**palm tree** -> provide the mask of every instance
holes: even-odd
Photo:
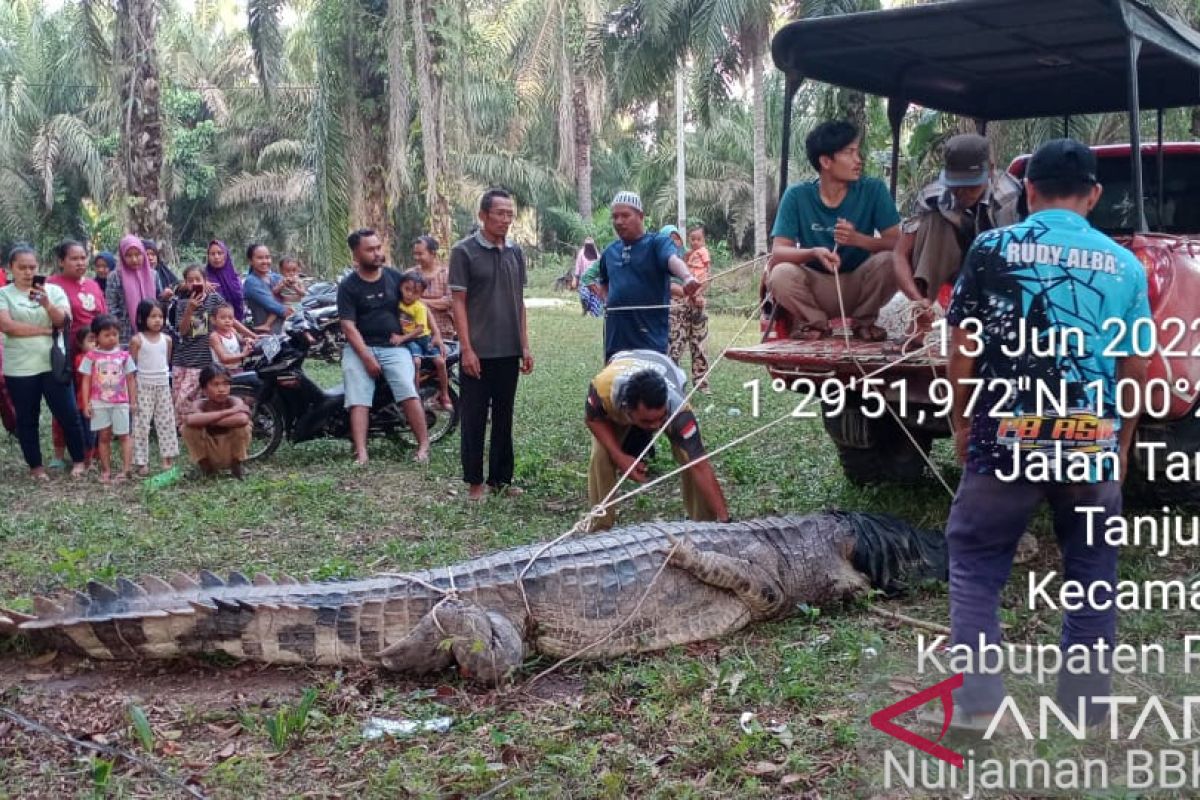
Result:
[[[0,8],[0,40],[12,45],[0,48],[0,238],[26,240],[40,245],[65,233],[79,234],[83,200],[87,195],[105,204],[112,181],[100,141],[107,119],[100,106],[89,103],[89,93],[77,87],[89,64],[78,50],[81,19],[78,9],[64,9],[47,16],[37,3],[12,3]]]
[[[686,81],[688,50],[688,21],[679,6],[648,0],[635,0],[611,13],[606,25],[607,41],[610,52],[610,66],[617,88],[617,104],[626,106],[640,101],[659,99],[663,81],[671,74],[674,79],[673,108],[674,114],[675,176],[675,208],[677,224],[682,230],[687,224],[685,129],[688,100]],[[665,103],[659,102],[659,117],[663,117]]]
[[[425,195],[431,233],[440,241],[449,243],[451,236],[451,214],[446,189],[448,174],[446,143],[443,126],[446,109],[443,94],[443,67],[442,48],[435,42],[433,8],[429,0],[412,0],[412,34],[417,67],[416,71],[423,160],[426,188]]]
[[[768,232],[767,88],[766,57],[771,34],[781,16],[819,16],[878,9],[880,0],[813,0],[801,4],[776,2],[772,0],[635,0],[615,15],[612,26],[618,35],[631,34],[633,38],[619,51],[628,63],[624,75],[631,77],[636,85],[645,86],[664,82],[689,55],[697,70],[693,89],[700,118],[711,125],[713,105],[730,96],[732,86],[748,83],[752,111],[753,245],[755,253],[766,253]],[[865,119],[865,102],[861,95],[842,94],[837,113]]]
[[[526,134],[528,119],[536,115],[538,108],[554,108],[557,168],[575,187],[577,208],[582,219],[590,219],[592,212],[592,137],[603,100],[605,82],[596,27],[606,11],[604,0],[517,0],[506,9],[500,28],[509,43],[510,57],[521,112],[514,116],[508,135],[509,143],[514,143]]]
[[[119,88],[123,115],[121,126],[121,159],[128,196],[129,227],[133,232],[165,243],[166,255],[171,258],[171,227],[168,219],[169,207],[164,196],[161,179],[164,162],[164,137],[163,118],[160,105],[161,79],[158,66],[156,41],[159,9],[158,0],[117,0],[116,83]]]
[[[712,105],[728,96],[730,84],[748,78],[753,110],[753,165],[754,250],[758,254],[767,249],[767,181],[764,61],[775,14],[775,3],[770,0],[636,0],[615,15],[611,27],[622,37],[632,34],[626,46],[617,49],[627,59],[626,72],[638,86],[660,85],[670,78],[690,54],[696,66],[696,94],[699,113],[704,123],[712,123]]]

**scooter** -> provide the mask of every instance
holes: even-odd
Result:
[[[310,347],[310,356],[334,364],[340,363],[342,351],[346,343],[345,337],[342,331],[337,306],[333,305],[313,308],[307,310],[312,316],[317,329],[311,332],[315,340]]]
[[[344,407],[344,389],[341,384],[329,390],[320,388],[304,371],[303,364],[319,331],[318,323],[310,313],[301,310],[286,320],[283,333],[259,338],[245,362],[246,371],[232,377],[232,392],[250,406],[253,425],[253,436],[247,461],[262,460],[272,455],[285,438],[294,443],[321,438],[350,438],[349,413]],[[452,409],[443,409],[438,402],[439,390],[434,364],[426,358],[417,377],[419,398],[432,444],[449,435],[458,425],[458,348],[454,344],[447,358]],[[368,436],[392,438],[414,447],[417,442],[401,405],[394,401],[389,385],[381,379],[377,383],[368,423]]]
[[[340,362],[342,349],[346,343],[342,332],[336,303],[337,283],[331,282],[318,282],[311,285],[306,296],[301,302],[302,309],[312,315],[318,329],[310,333],[315,340],[310,347],[310,356],[335,364]]]

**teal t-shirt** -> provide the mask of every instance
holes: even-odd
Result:
[[[833,250],[835,245],[833,234],[838,219],[843,218],[852,223],[859,232],[869,236],[899,224],[900,216],[885,184],[876,178],[863,178],[850,184],[846,196],[840,205],[834,208],[826,206],[820,197],[817,180],[791,186],[785,191],[776,216],[771,236],[789,238],[804,248],[823,247]],[[842,246],[837,251],[841,259],[841,273],[850,272],[862,264],[870,254],[861,248]],[[817,264],[808,264],[811,268],[826,271]]]

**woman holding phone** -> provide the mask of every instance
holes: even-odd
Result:
[[[168,318],[177,333],[171,356],[171,389],[176,421],[180,426],[199,389],[199,374],[203,368],[213,363],[209,337],[213,329],[212,318],[216,311],[227,304],[207,280],[204,269],[198,265],[190,265],[184,269],[181,283],[168,312]]]
[[[55,329],[61,329],[68,324],[70,304],[66,294],[60,287],[46,284],[45,276],[37,275],[38,263],[33,248],[18,245],[10,253],[9,265],[12,282],[0,290],[0,330],[5,336],[4,378],[15,409],[17,433],[23,456],[34,480],[50,480],[43,465],[40,444],[39,420],[42,400],[46,401],[54,418],[62,427],[73,464],[71,475],[78,478],[85,473],[83,431],[76,407],[72,383],[59,383],[51,371],[51,351]]]

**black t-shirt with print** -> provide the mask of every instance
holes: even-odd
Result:
[[[391,334],[402,334],[399,312],[401,273],[391,267],[383,267],[379,280],[372,282],[365,281],[356,273],[347,276],[338,284],[337,305],[340,319],[354,322],[366,345],[372,347],[389,346]]]

